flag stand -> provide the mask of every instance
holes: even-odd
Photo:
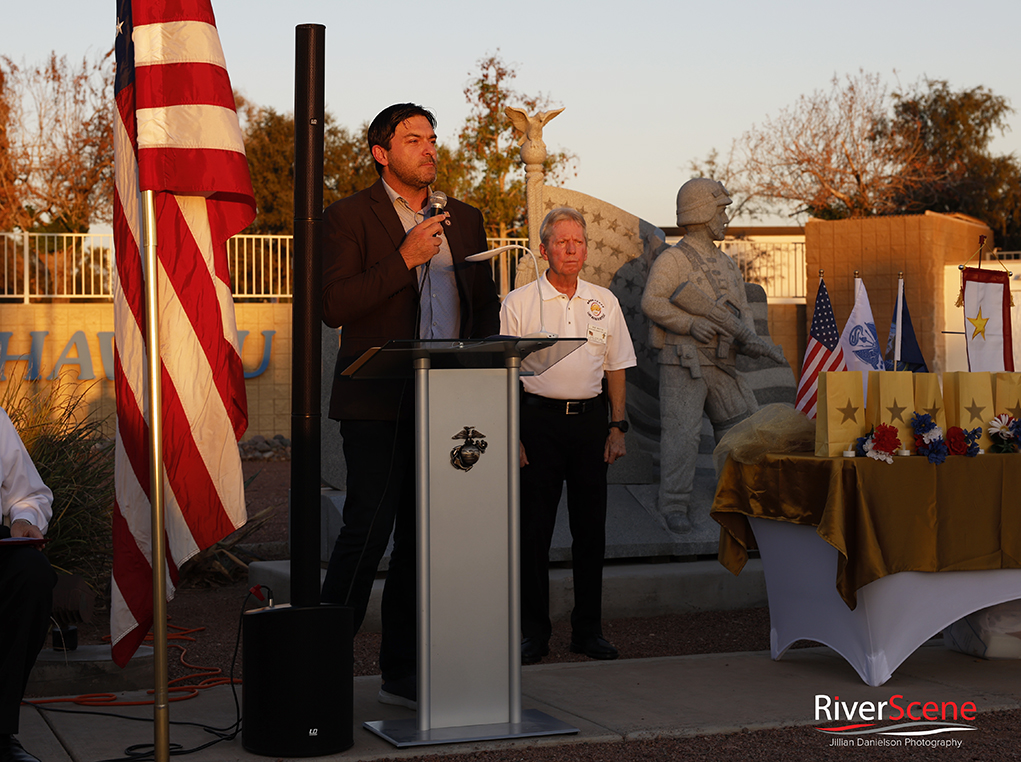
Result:
[[[142,191],[142,242],[145,253],[143,259],[146,290],[146,322],[150,463],[151,543],[151,560],[153,583],[153,597],[154,721],[154,762],[166,762],[169,758],[169,718],[166,601],[166,551],[164,541],[164,508],[162,430],[161,359],[159,348],[159,318],[156,219],[153,190]]]

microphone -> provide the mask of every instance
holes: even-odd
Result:
[[[436,191],[430,194],[428,201],[430,209],[424,217],[429,218],[434,217],[442,213],[447,203],[447,198],[446,194],[440,191]]]
[[[424,215],[424,219],[428,219],[439,215],[443,210],[447,203],[447,195],[439,190],[431,193],[428,199],[429,208]],[[421,294],[425,281],[428,276],[430,266],[432,259],[419,266],[420,275],[418,281],[418,288],[419,294],[418,307],[416,313],[416,338],[421,339],[421,313],[422,309],[421,300]],[[442,233],[438,232],[434,234],[438,238]]]
[[[521,250],[529,254],[534,265],[536,277],[535,281],[538,297],[538,306],[540,325],[540,331],[521,338],[534,339],[555,339],[559,337],[545,329],[542,292],[540,281],[541,274],[539,270],[537,259],[531,249],[520,244],[508,244],[496,248],[466,256],[465,260],[471,262],[479,262],[486,261],[502,253],[513,250]]]

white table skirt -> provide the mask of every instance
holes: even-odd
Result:
[[[856,610],[851,611],[835,589],[838,551],[819,536],[813,526],[749,517],[763,563],[770,613],[772,658],[777,661],[796,640],[813,640],[834,649],[850,663],[866,683],[876,687],[886,682],[901,663],[926,641],[953,622],[981,608],[1021,598],[1021,569],[938,572],[901,572],[881,578],[857,590]]]

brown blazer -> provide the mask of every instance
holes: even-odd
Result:
[[[408,269],[398,250],[406,234],[381,179],[371,187],[332,204],[326,210],[322,265],[323,320],[328,326],[342,327],[329,412],[332,419],[395,420],[399,406],[407,413],[413,406],[414,390],[409,381],[405,390],[403,381],[358,380],[344,377],[340,373],[370,348],[382,345],[392,339],[415,339],[419,296],[414,272]],[[450,197],[446,208],[451,224],[444,229],[453,258],[460,301],[461,328],[459,338],[482,338],[499,333],[499,302],[489,263],[465,263],[465,256],[488,249],[482,214],[475,208]]]

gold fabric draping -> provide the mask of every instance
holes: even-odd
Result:
[[[866,458],[821,458],[807,455],[771,454],[759,465],[744,465],[729,459],[721,473],[711,515],[721,526],[719,561],[737,575],[748,558],[747,550],[757,547],[746,517],[750,516],[816,526],[818,534],[838,551],[836,588],[850,609],[855,609],[857,589],[886,575],[904,571],[927,572],[1021,568],[1021,455],[984,454],[972,459],[954,455],[938,466],[919,456],[895,458],[893,465]]]

